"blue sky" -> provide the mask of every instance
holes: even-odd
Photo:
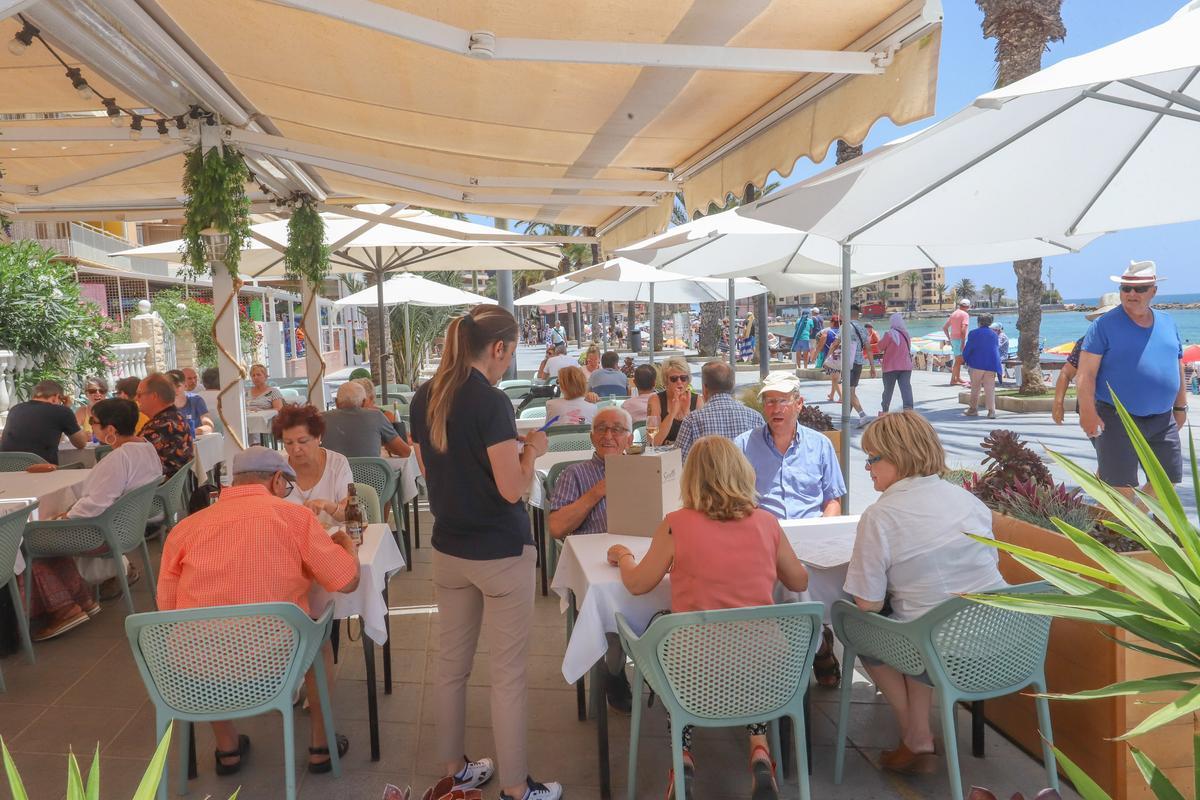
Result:
[[[1053,269],[1053,282],[1066,298],[1094,297],[1112,288],[1107,276],[1116,273],[1131,259],[1150,259],[1157,262],[1159,274],[1169,278],[1163,294],[1200,292],[1200,270],[1195,269],[1197,244],[1200,240],[1200,222],[1121,232],[1102,237],[1080,253],[1044,260],[1044,266]],[[945,16],[941,51],[935,116],[900,128],[884,118],[873,127],[865,143],[867,150],[932,123],[961,109],[994,85],[994,40],[984,40],[981,31],[982,15],[973,0],[943,0]],[[1106,45],[1165,21],[1184,3],[1179,0],[1063,0],[1063,15],[1067,33],[1064,42],[1052,43],[1043,58],[1044,66]],[[986,283],[1003,287],[1015,296],[1015,279],[1010,263],[947,269],[947,284],[952,284],[967,276],[978,286]],[[808,177],[834,165],[834,147],[824,163],[816,164],[803,160],[784,184]],[[1179,157],[1196,157],[1182,152]]]

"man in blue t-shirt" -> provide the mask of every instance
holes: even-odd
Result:
[[[1151,307],[1156,291],[1156,267],[1153,261],[1132,262],[1123,275],[1110,278],[1120,284],[1121,305],[1100,317],[1090,327],[1083,341],[1076,381],[1081,426],[1096,446],[1100,478],[1129,496],[1138,484],[1138,458],[1115,409],[1114,397],[1124,405],[1174,484],[1182,480],[1182,463],[1179,431],[1187,417],[1186,385],[1183,379],[1182,348],[1177,328],[1168,315]]]

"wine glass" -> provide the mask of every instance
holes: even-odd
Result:
[[[652,452],[655,445],[654,440],[659,429],[661,420],[659,416],[649,415],[647,418],[645,430],[646,434],[645,449],[646,452]]]

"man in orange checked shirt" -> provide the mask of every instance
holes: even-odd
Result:
[[[270,602],[291,602],[308,612],[308,593],[314,581],[330,592],[352,592],[359,583],[359,564],[354,544],[343,530],[330,537],[307,507],[285,502],[297,476],[281,452],[256,445],[238,453],[232,461],[232,484],[223,491],[217,504],[185,518],[173,529],[164,546],[157,592],[158,608],[165,610]],[[237,773],[250,747],[249,737],[239,734],[231,721],[212,723],[217,746],[215,757],[217,775]],[[327,738],[319,704],[313,704],[309,772],[324,773],[331,769]],[[312,670],[305,678],[310,697],[317,696]],[[328,644],[324,646],[327,674],[332,677],[332,655]],[[339,734],[336,742],[340,756],[348,750],[348,740]]]

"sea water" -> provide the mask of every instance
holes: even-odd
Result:
[[[1040,337],[1044,346],[1048,348],[1073,341],[1084,335],[1090,323],[1085,318],[1085,312],[1046,312],[1042,315]],[[1200,309],[1165,309],[1178,328],[1183,344],[1200,343]],[[941,330],[946,318],[907,319],[908,330],[914,338]],[[1181,294],[1177,295],[1158,295],[1156,303],[1200,303],[1200,294]],[[995,320],[1003,325],[1007,336],[1016,337],[1016,314],[1000,314],[995,316]],[[1097,298],[1081,298],[1066,301],[1069,303],[1095,305]],[[884,320],[870,320],[877,330],[886,328],[888,322]],[[977,324],[973,313],[972,328]]]

